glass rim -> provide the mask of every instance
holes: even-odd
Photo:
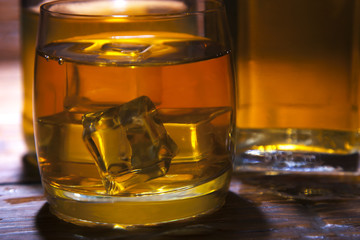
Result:
[[[52,7],[59,4],[76,3],[95,2],[150,2],[177,2],[187,4],[184,0],[125,0],[54,0],[56,1],[46,2],[40,6],[40,12],[52,15],[57,17],[70,18],[68,17],[81,18],[118,18],[171,18],[210,13],[211,12],[216,12],[224,9],[225,7],[224,3],[220,0],[192,0],[193,2],[204,3],[211,2],[217,4],[210,8],[206,8],[203,10],[197,10],[189,11],[187,8],[186,11],[166,13],[157,13],[135,14],[104,14],[80,13],[65,11],[51,10]]]

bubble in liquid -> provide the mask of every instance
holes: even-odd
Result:
[[[58,64],[61,65],[64,63],[64,60],[61,58],[58,59]]]
[[[46,61],[49,61],[50,57],[47,55],[43,56],[45,57]]]

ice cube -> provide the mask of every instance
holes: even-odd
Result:
[[[159,117],[163,123],[166,130],[178,146],[178,151],[172,162],[180,162],[199,161],[219,152],[223,153],[227,151],[229,142],[231,115],[231,107],[214,107],[212,108],[159,109]]]
[[[133,186],[165,175],[169,169],[171,160],[176,154],[177,146],[167,133],[162,123],[159,119],[157,110],[151,100],[147,96],[142,96],[124,104],[106,110],[93,113],[88,113],[83,116],[83,138],[87,146],[94,158],[99,171],[108,194],[116,195]]]
[[[105,52],[109,55],[113,55],[125,57],[135,60],[143,60],[150,56],[151,52],[150,53],[151,46],[150,44],[132,43],[110,43],[112,42],[104,44],[101,48],[101,51]]]

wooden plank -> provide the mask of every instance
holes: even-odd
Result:
[[[238,188],[237,193],[247,199],[256,204],[272,229],[272,238],[282,238],[291,235],[294,237],[298,236],[302,238],[325,238],[352,239],[360,234],[360,230],[359,218],[360,216],[360,196],[351,199],[320,201],[308,201],[289,199],[274,195],[264,189],[258,187],[242,184],[238,177],[234,177],[232,183],[231,190],[235,186]]]
[[[235,178],[231,184],[241,188],[240,192],[230,192],[227,197],[227,201],[223,208],[214,213],[193,220],[150,227],[134,231],[126,231],[97,228],[80,227],[61,221],[51,214],[47,203],[42,195],[42,190],[39,184],[26,184],[0,186],[0,238],[11,239],[22,239],[23,235],[32,239],[91,239],[95,238],[106,239],[177,239],[181,238],[188,239],[262,239],[327,238],[350,239],[360,235],[358,220],[360,218],[359,199],[348,200],[333,202],[306,202],[290,200],[273,195],[261,193],[251,186],[243,185]]]
[[[34,185],[0,185],[0,239],[28,239],[27,236],[38,236],[35,239],[39,237],[38,231],[36,226],[36,222],[34,221],[39,210],[45,203],[45,199],[43,196],[43,191],[39,183]]]

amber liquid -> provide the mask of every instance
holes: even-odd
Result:
[[[32,104],[33,104],[32,97],[34,78],[35,43],[37,31],[37,27],[39,19],[39,12],[31,8],[22,7],[21,18],[21,47],[22,67],[23,89],[23,114],[22,119],[24,139],[28,150],[29,158],[30,162],[36,165],[36,158],[30,156],[30,154],[35,154],[34,131],[33,127]]]
[[[238,4],[237,51],[238,87],[237,110],[237,170],[273,175],[278,174],[302,174],[314,175],[318,174],[336,176],[357,175],[359,166],[358,155],[359,139],[358,135],[359,121],[358,102],[359,30],[359,2],[354,0],[320,1],[302,0],[239,0]],[[308,183],[306,192],[314,192]],[[284,184],[283,178],[279,176],[279,185]],[[256,183],[261,185],[262,181]]]
[[[221,206],[229,184],[231,169],[231,158],[228,149],[232,107],[232,80],[229,54],[211,41],[190,35],[160,32],[145,33],[125,32],[85,36],[52,43],[37,51],[36,61],[35,102],[37,148],[43,183],[54,212],[65,220],[80,224],[90,224],[98,222],[115,227],[124,227],[165,222],[187,218],[211,211]],[[124,103],[145,94],[155,103],[164,122],[164,126],[177,145],[179,150],[171,162],[169,170],[166,175],[134,186],[112,197],[106,193],[94,160],[82,140],[83,127],[80,120],[83,114],[104,109]],[[212,111],[222,112],[202,120],[201,112]],[[184,53],[194,52],[194,56],[185,59]],[[132,38],[133,34],[145,36],[142,38]],[[120,40],[109,39],[118,35]],[[216,57],[219,52],[223,56]]]
[[[316,1],[294,1],[278,0],[268,1],[264,0],[246,1],[242,0],[239,4],[239,15],[238,63],[239,91],[237,123],[238,128],[284,128],[307,129],[322,129],[348,131],[358,130],[357,111],[358,101],[357,96],[358,36],[355,1],[351,0],[330,2],[326,0]]]

